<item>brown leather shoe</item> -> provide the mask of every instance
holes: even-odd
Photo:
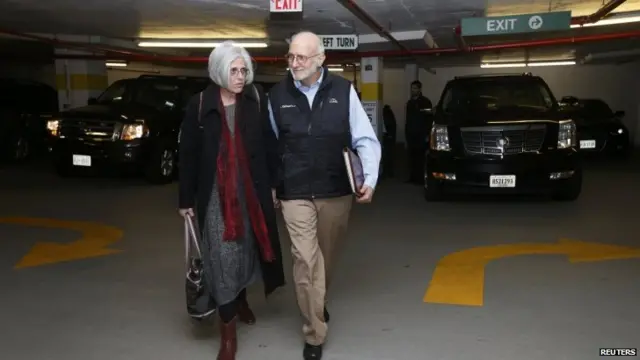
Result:
[[[237,317],[236,317],[227,324],[220,320],[220,326],[221,336],[219,354],[218,352],[217,360],[235,360],[235,356],[237,351],[237,342],[236,323]]]
[[[238,317],[240,321],[249,325],[251,325],[255,324],[256,320],[256,318],[254,314],[250,308],[248,303],[245,299],[245,301],[241,301],[238,305]]]

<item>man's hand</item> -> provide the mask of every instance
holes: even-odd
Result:
[[[279,208],[280,206],[280,202],[276,195],[276,191],[277,190],[273,189],[270,191],[272,192],[272,196],[274,207],[275,208]]]
[[[189,216],[193,217],[194,216],[194,212],[192,208],[187,208],[189,209],[179,209],[179,212],[180,216],[185,217]]]
[[[374,192],[374,189],[369,186],[365,185],[363,185],[359,191],[359,196],[356,197],[356,202],[361,203],[370,203],[372,200]]]

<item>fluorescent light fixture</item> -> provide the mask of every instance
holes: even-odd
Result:
[[[128,64],[125,62],[119,62],[111,61],[107,61],[105,65],[108,67],[127,67]]]
[[[576,61],[549,61],[547,62],[540,62],[518,63],[484,63],[479,66],[482,68],[506,68],[527,67],[531,67],[554,66],[561,66],[576,65]]]
[[[542,66],[561,66],[576,65],[576,61],[552,61],[550,62],[532,62],[527,64],[527,66],[531,67]]]
[[[522,67],[526,67],[526,63],[492,63],[494,64],[488,63],[484,63],[479,67],[484,68],[505,68]]]
[[[170,41],[164,40],[160,41],[152,40],[146,40],[138,43],[138,47],[152,47],[175,48],[214,48],[220,46],[224,41]],[[245,42],[237,41],[236,44],[243,47],[248,48],[265,48],[269,45],[265,42]]]
[[[572,24],[570,28],[576,28],[587,27],[600,26],[613,25],[640,22],[640,16],[629,16],[625,17],[621,16],[617,16],[613,15],[615,16],[606,19],[600,20],[594,23],[578,24]]]

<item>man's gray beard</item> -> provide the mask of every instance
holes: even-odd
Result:
[[[290,68],[290,72],[295,81],[302,81],[312,76],[318,71],[319,71],[320,67],[318,67],[314,70],[307,70],[310,72],[303,74],[307,76],[305,76],[302,78],[297,78],[295,73],[292,68],[291,70]]]

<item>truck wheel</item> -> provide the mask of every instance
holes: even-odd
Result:
[[[553,197],[557,201],[574,201],[578,199],[581,193],[583,180],[581,171],[577,171],[572,178],[571,178],[557,190]]]
[[[148,182],[159,185],[171,183],[173,181],[176,168],[176,161],[175,152],[169,147],[161,147],[151,155],[150,161],[145,172],[145,176]]]

